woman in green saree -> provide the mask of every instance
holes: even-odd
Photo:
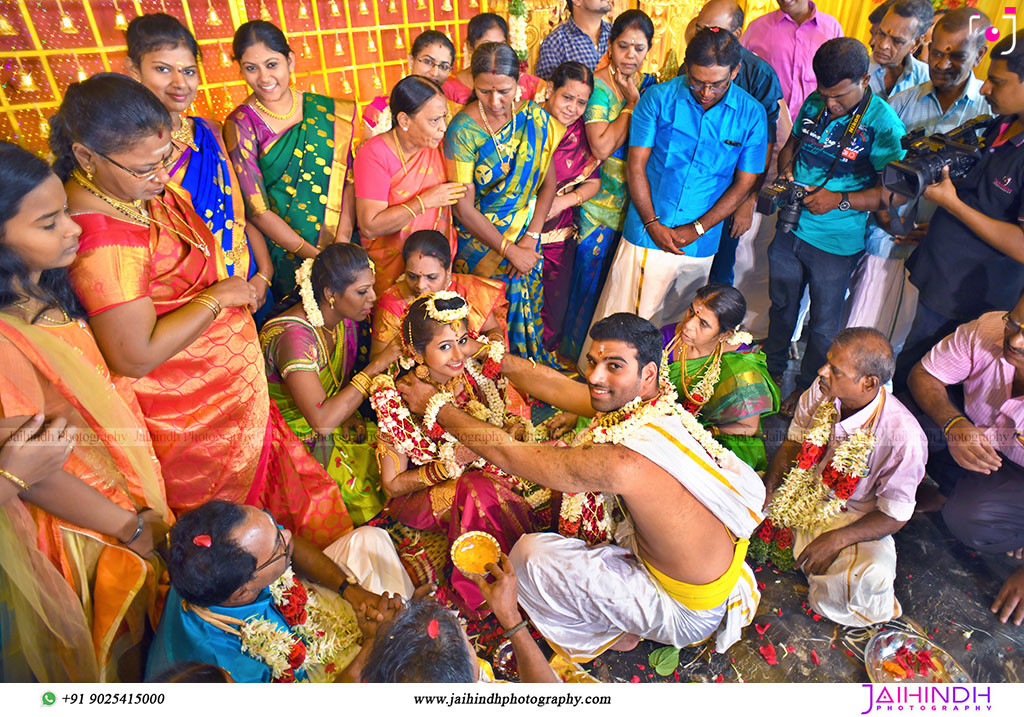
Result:
[[[750,335],[739,330],[746,311],[746,302],[741,293],[733,287],[721,284],[710,284],[699,289],[683,321],[664,327],[662,333],[669,361],[669,376],[679,393],[681,402],[722,444],[755,470],[762,471],[768,466],[761,430],[761,419],[776,412],[779,407],[779,391],[768,373],[763,352],[752,347]]]
[[[364,250],[353,244],[330,245],[314,259],[303,261],[297,283],[301,300],[265,324],[259,335],[265,359],[270,393],[286,422],[337,483],[354,526],[362,525],[378,513],[383,504],[379,472],[375,456],[377,432],[375,424],[363,420],[358,410],[369,392],[372,379],[398,357],[397,341],[391,343],[362,371],[351,376],[356,352],[356,323],[367,319],[375,303],[373,266]]]
[[[280,29],[270,23],[258,20],[240,25],[233,39],[233,53],[252,92],[224,121],[224,138],[245,203],[247,219],[271,241],[270,250],[274,273],[271,289],[278,300],[295,289],[295,271],[300,263],[332,243],[350,241],[354,223],[354,194],[351,174],[355,103],[297,90],[290,87],[296,59]]]
[[[509,346],[513,354],[555,365],[555,358],[542,346],[543,326],[541,317],[543,262],[539,244],[541,231],[557,189],[555,173],[548,171],[554,151],[567,129],[533,101],[514,102],[519,72],[518,55],[504,43],[484,43],[475,49],[471,63],[474,80],[474,96],[449,125],[444,142],[449,179],[465,184],[468,190],[452,209],[459,242],[454,271],[504,281],[509,304],[508,317]]]

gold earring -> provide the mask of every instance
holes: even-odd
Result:
[[[414,372],[417,378],[423,381],[428,381],[430,376],[429,369],[425,364],[420,363],[416,368]]]
[[[334,309],[335,307],[335,297],[331,295],[328,299],[328,301],[330,308]]]
[[[89,165],[86,169],[86,175],[88,180],[91,181],[93,177],[93,171],[94,169],[92,165]]]

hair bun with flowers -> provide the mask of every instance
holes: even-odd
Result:
[[[295,273],[296,282],[306,317],[310,324],[316,327],[324,327],[324,319],[313,291],[311,276],[314,258],[304,260]]]
[[[734,345],[753,345],[753,337],[749,332],[742,330],[742,325],[737,325],[727,339],[727,343]]]
[[[427,299],[426,306],[427,316],[438,323],[451,324],[467,319],[469,313],[469,304],[459,293],[451,291],[440,291],[426,294]],[[440,309],[436,306],[438,301],[453,301],[455,300],[461,301],[460,307],[444,310]]]

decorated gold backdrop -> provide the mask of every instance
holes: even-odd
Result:
[[[229,56],[233,29],[248,19],[265,18],[282,26],[298,56],[298,87],[354,99],[362,105],[383,93],[404,74],[410,43],[423,29],[436,28],[449,34],[462,54],[465,23],[476,13],[489,10],[505,14],[507,0],[190,0],[0,0],[0,137],[46,152],[45,118],[54,112],[63,89],[74,80],[101,71],[122,71],[124,64],[123,27],[139,13],[165,11],[178,17],[195,33],[202,49],[201,86],[193,113],[221,119],[249,92]],[[704,0],[645,0],[638,5],[652,17],[656,28],[655,40],[645,70],[674,73],[684,49],[683,31]],[[532,66],[540,39],[567,14],[564,0],[526,0],[529,11],[528,42]],[[819,0],[818,7],[838,18],[848,34],[867,41],[867,16],[877,3],[873,0]],[[988,13],[1006,35],[1012,26],[1002,18],[1004,9],[1015,4],[1004,0],[979,0],[978,7]],[[747,0],[747,21],[777,8],[776,0]],[[613,0],[613,15],[637,4],[636,0]]]

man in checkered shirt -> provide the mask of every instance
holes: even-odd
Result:
[[[594,70],[599,60],[607,52],[611,24],[602,18],[612,10],[611,0],[566,0],[570,14],[569,19],[555,27],[549,35],[541,42],[536,69],[536,74],[547,81],[556,67],[564,61],[577,61]]]

